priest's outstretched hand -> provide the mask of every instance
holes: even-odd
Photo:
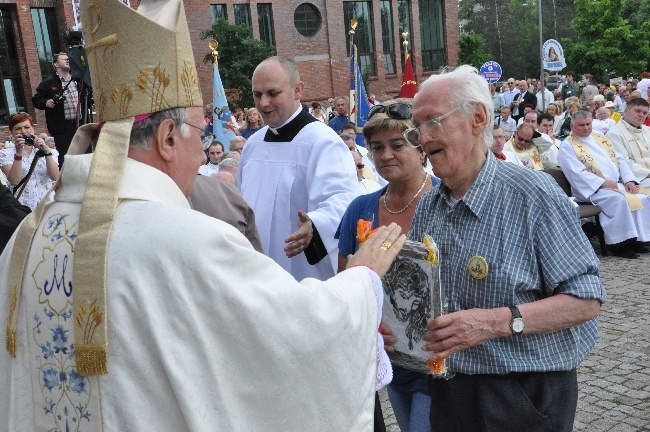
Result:
[[[291,258],[301,253],[308,247],[312,240],[313,236],[313,225],[307,213],[300,210],[298,212],[299,219],[298,223],[299,229],[285,239],[286,246],[284,250],[288,258]]]
[[[387,272],[398,253],[402,248],[406,240],[406,236],[401,233],[401,228],[396,223],[392,223],[386,227],[381,227],[361,245],[358,251],[353,255],[348,256],[347,268],[355,266],[366,266],[376,272],[381,279]]]

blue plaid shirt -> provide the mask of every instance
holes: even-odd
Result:
[[[499,161],[488,151],[488,158],[479,175],[464,197],[453,206],[448,189],[443,185],[435,186],[420,199],[412,224],[411,240],[421,241],[425,234],[431,235],[440,249],[441,282],[447,296],[450,312],[475,308],[495,308],[532,302],[561,293],[584,299],[597,299],[602,303],[607,297],[598,277],[599,263],[590,244],[581,229],[577,209],[551,177],[546,174]],[[450,369],[467,374],[503,374],[511,372],[570,370],[576,368],[594,346],[598,331],[598,318],[574,327],[549,334],[530,334],[494,339],[454,354],[450,358]],[[484,257],[489,266],[487,276],[480,281],[469,274],[468,263],[473,256]]]

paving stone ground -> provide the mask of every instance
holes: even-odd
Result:
[[[630,260],[611,256],[603,257],[597,252],[601,262],[601,280],[607,292],[608,300],[601,310],[600,321],[600,333],[595,347],[578,369],[579,397],[573,432],[627,432],[650,431],[650,271],[650,254],[642,254],[640,259]],[[388,432],[400,432],[385,391],[379,393]]]

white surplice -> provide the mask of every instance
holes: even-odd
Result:
[[[558,154],[558,161],[560,166],[571,185],[573,195],[580,201],[593,203],[601,208],[600,220],[604,233],[606,244],[615,244],[633,238],[643,242],[650,241],[650,196],[638,194],[643,206],[641,210],[631,211],[624,195],[616,191],[600,188],[606,179],[616,182],[619,190],[624,191],[624,183],[635,180],[634,176],[623,157],[616,152],[616,156],[620,169],[616,166],[608,154],[596,143],[593,136],[579,138],[591,152],[605,178],[604,179],[588,171],[583,163],[579,161],[573,148],[567,140],[563,141]]]
[[[220,165],[209,162],[208,163],[199,167],[198,174],[206,176],[211,176],[218,173],[219,171],[219,166]]]
[[[2,343],[0,351],[0,430],[13,432],[57,430],[104,431],[372,431],[374,402],[378,355],[384,353],[377,332],[383,292],[377,275],[365,268],[348,269],[324,283],[310,278],[300,283],[267,257],[254,251],[247,239],[232,226],[190,209],[187,201],[174,182],[162,172],[131,159],[127,160],[117,209],[109,243],[107,275],[108,375],[81,377],[76,373],[72,308],[74,252],[79,215],[92,155],[68,155],[55,202],[47,207],[31,249],[19,303],[16,342],[18,358],[12,359]],[[2,331],[6,329],[9,269],[15,235],[0,257],[0,320]]]
[[[650,188],[650,178],[647,178],[650,173],[650,128],[644,125],[639,128],[634,127],[622,119],[609,130],[607,136],[614,144],[615,150],[623,156],[634,174],[637,182],[644,188]]]
[[[325,124],[315,121],[305,124],[308,119],[298,110],[285,126],[279,128],[278,142],[273,142],[269,138],[273,132],[266,126],[249,138],[242,153],[237,176],[237,184],[243,197],[254,211],[259,233],[265,253],[299,280],[308,277],[324,280],[334,275],[338,265],[338,242],[334,237],[345,211],[350,203],[360,192],[354,165],[350,163],[350,151],[337,134]],[[310,265],[304,253],[288,259],[284,250],[286,246],[285,238],[298,230],[298,210],[306,211],[319,234],[328,255],[315,265]],[[287,133],[288,128],[294,132]]]

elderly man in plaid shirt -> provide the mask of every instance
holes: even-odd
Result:
[[[453,71],[432,76],[423,83],[413,103],[413,121],[418,127],[404,132],[411,144],[424,146],[435,174],[443,181],[421,198],[413,220],[411,238],[420,241],[426,233],[431,235],[440,248],[441,283],[448,301],[448,313],[428,322],[425,349],[434,352],[437,358],[449,358],[448,366],[456,374],[450,380],[432,379],[429,386],[432,398],[430,419],[435,431],[572,431],[577,401],[577,367],[593,347],[598,333],[598,314],[606,296],[598,277],[599,265],[592,248],[581,230],[577,210],[551,177],[543,173],[500,162],[488,151],[492,128],[492,100],[486,83],[471,66],[461,66]]]
[[[53,63],[56,73],[41,82],[32,100],[35,107],[45,111],[47,127],[50,134],[54,137],[59,155],[59,167],[63,164],[64,157],[67,152],[73,137],[78,127],[79,95],[76,82],[71,75],[68,55],[64,53],[54,54]]]

